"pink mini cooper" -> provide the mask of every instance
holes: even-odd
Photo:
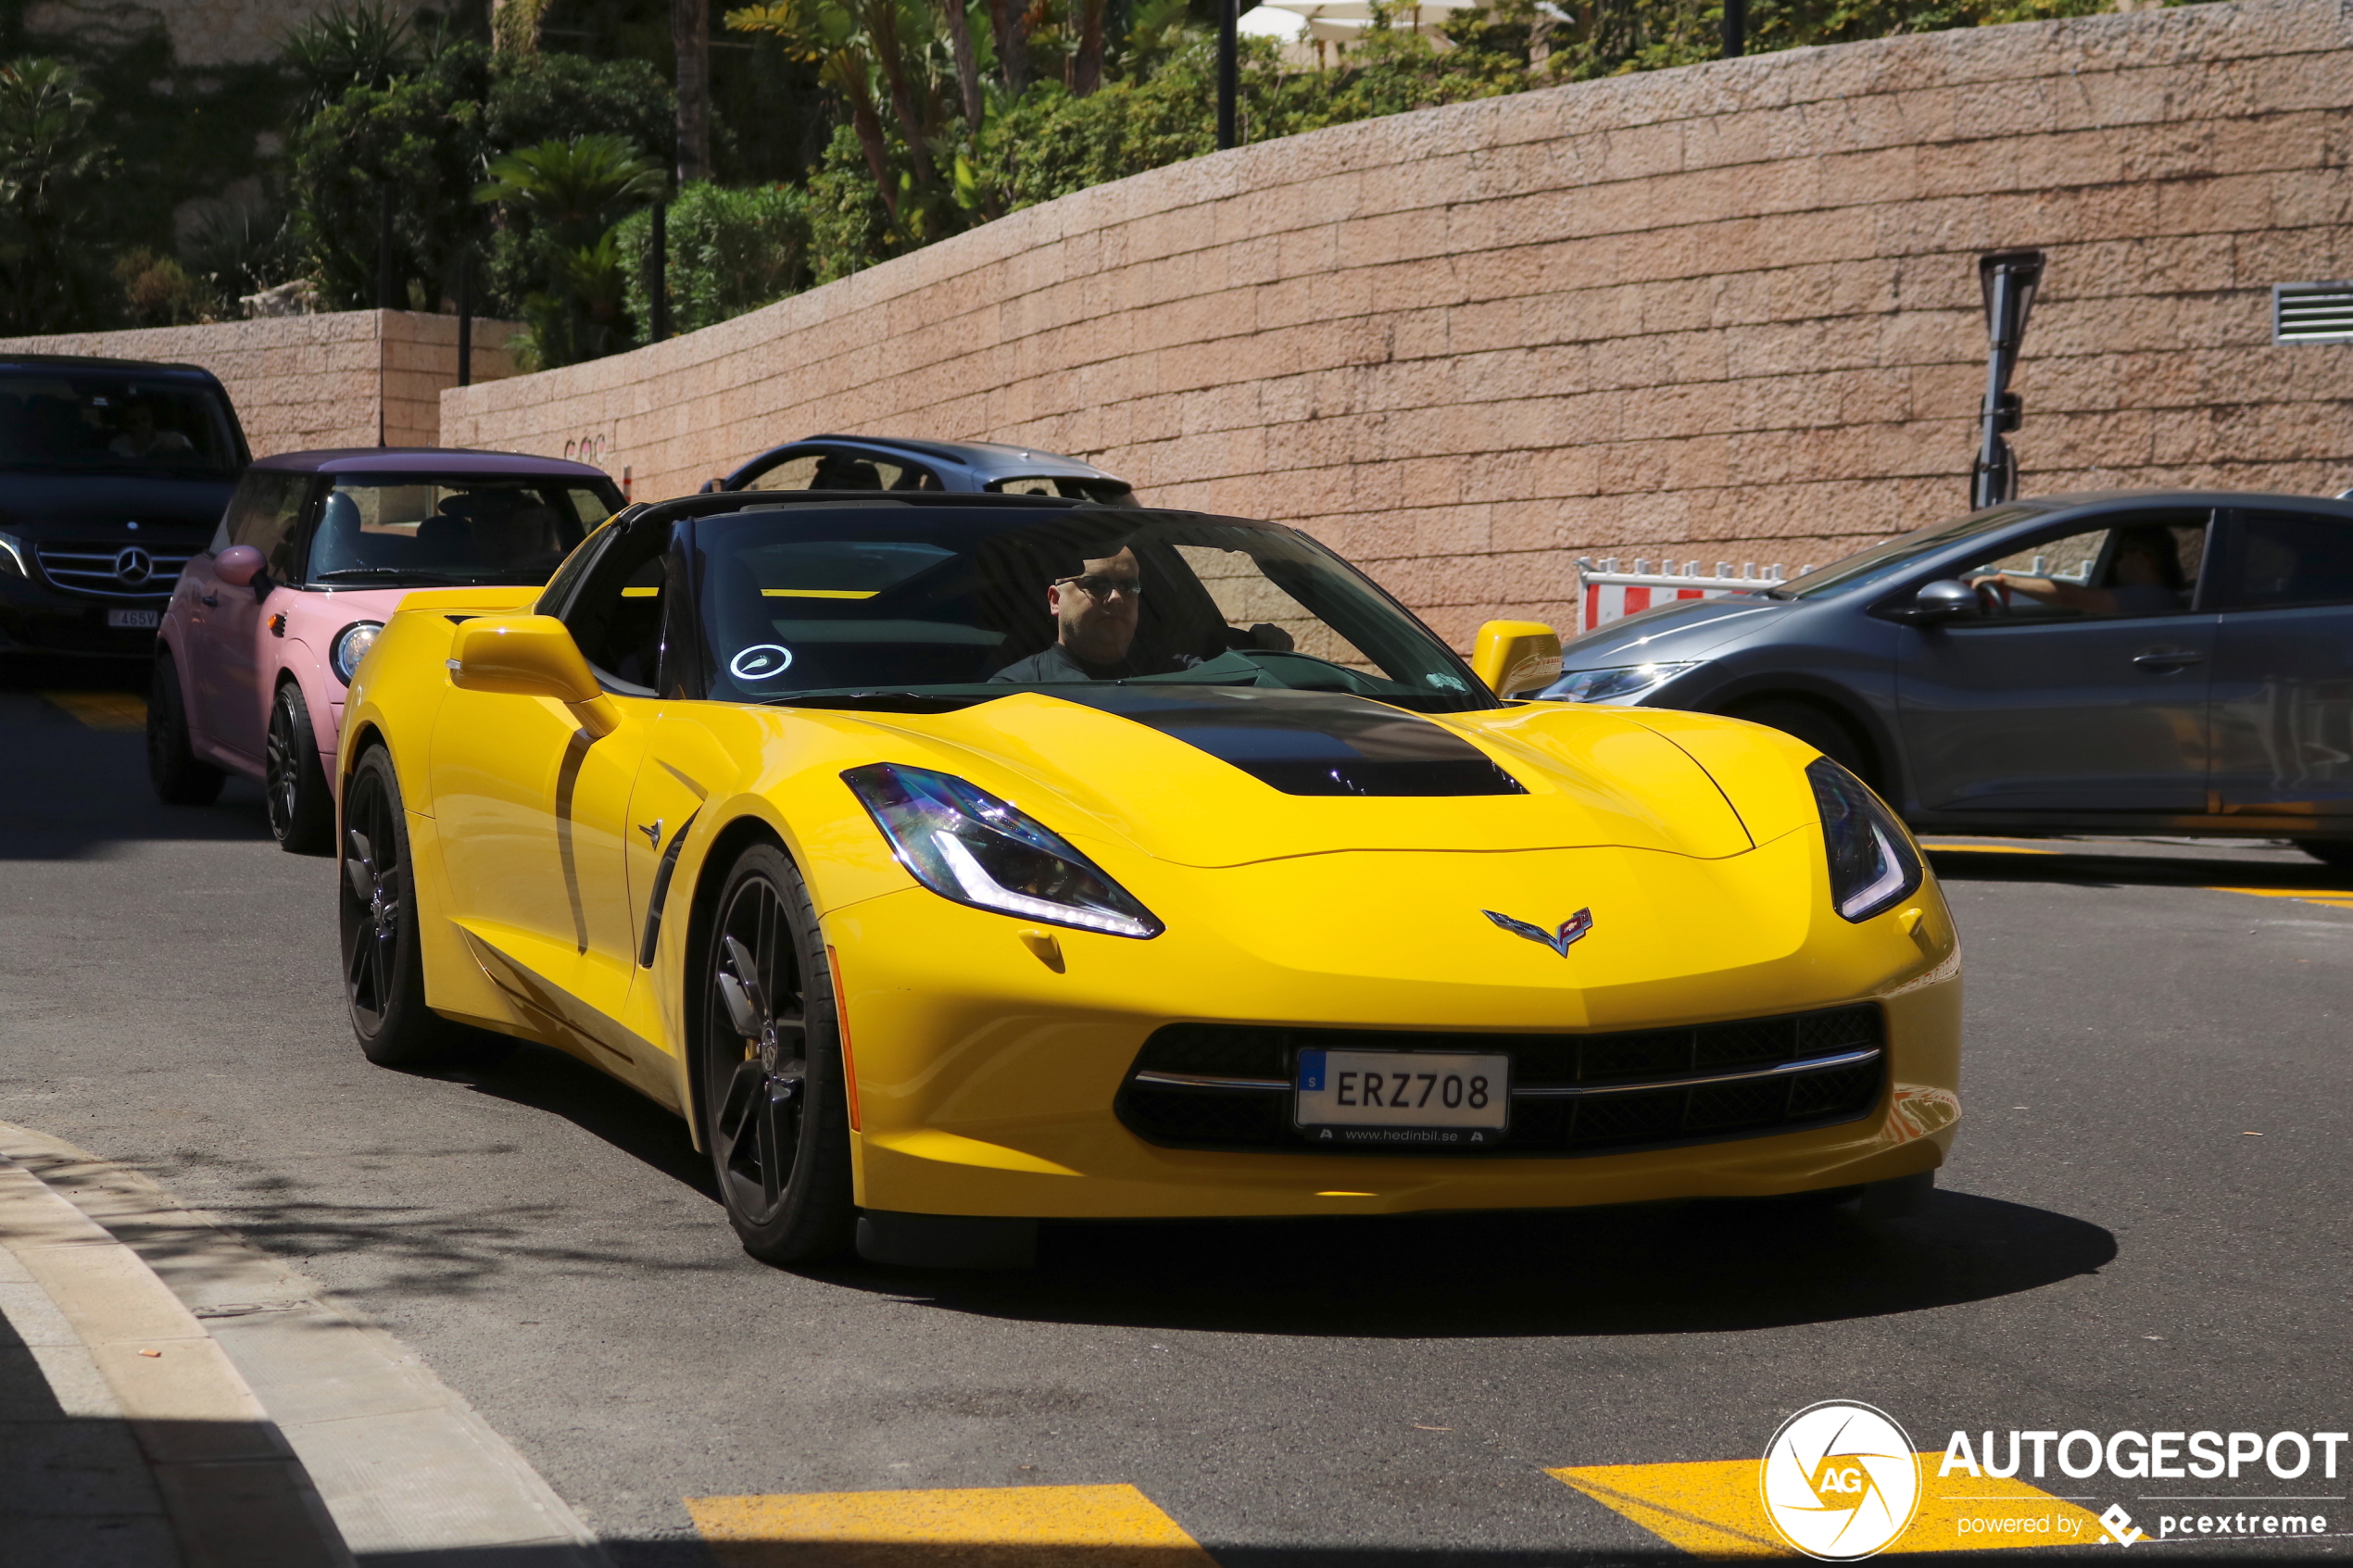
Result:
[[[543,583],[583,537],[623,504],[620,491],[599,469],[576,462],[510,454],[437,448],[367,448],[284,454],[256,460],[245,472],[209,546],[184,568],[158,629],[147,731],[150,776],[158,797],[175,805],[211,802],[230,771],[262,780],[272,834],[291,853],[324,853],[331,847],[335,809],[330,787],[345,690],[378,631],[410,588]]]

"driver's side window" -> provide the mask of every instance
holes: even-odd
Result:
[[[562,619],[590,666],[604,683],[628,695],[653,696],[661,689],[664,647],[665,605],[669,591],[668,529],[647,526],[615,541],[594,566]]]
[[[2011,540],[2001,554],[1967,567],[1955,575],[1975,587],[1987,619],[2008,621],[2132,618],[2185,613],[2194,607],[2211,515],[2202,510],[2171,509],[2114,518],[2107,527]]]

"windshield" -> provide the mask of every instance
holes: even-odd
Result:
[[[620,504],[610,484],[473,477],[436,478],[407,474],[337,476],[324,504],[309,553],[309,581],[329,585],[469,584],[542,584],[574,546]]]
[[[103,471],[213,477],[233,477],[243,459],[220,395],[202,385],[118,371],[17,367],[0,370],[0,469],[23,471]]]
[[[744,701],[798,700],[883,693],[980,698],[1070,684],[1191,684],[1345,692],[1429,712],[1492,707],[1492,700],[1456,655],[1353,569],[1297,531],[1263,523],[1126,510],[986,510],[878,504],[866,508],[788,508],[698,521],[692,526],[698,591],[715,699]]]
[[[1818,597],[1881,581],[1902,573],[1914,560],[1957,540],[1995,530],[2037,515],[2042,508],[2020,504],[1979,510],[1954,521],[1936,525],[1883,542],[1776,588],[1768,596],[1802,599]]]

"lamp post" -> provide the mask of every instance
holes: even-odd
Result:
[[[2018,431],[2022,420],[2022,402],[2007,389],[2017,364],[2031,308],[2044,271],[2045,257],[2040,250],[2020,249],[1983,253],[1978,260],[1989,339],[1987,383],[1981,415],[1981,445],[1972,471],[1971,508],[1982,508],[2012,500],[2017,494],[2017,461],[2004,433]]]
[[[1728,58],[1743,56],[1745,52],[1745,34],[1746,8],[1745,0],[1723,0],[1721,22],[1722,56]]]

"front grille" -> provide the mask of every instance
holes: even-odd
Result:
[[[1309,1048],[1465,1052],[1508,1055],[1512,1060],[1510,1126],[1497,1145],[1442,1152],[1471,1156],[1579,1155],[1745,1137],[1855,1120],[1877,1105],[1885,1077],[1883,1014],[1869,1003],[1791,1015],[1638,1032],[1545,1035],[1315,1029],[1211,1024],[1169,1024],[1146,1040],[1114,1103],[1120,1122],[1150,1143],[1187,1148],[1365,1153],[1368,1146],[1312,1140],[1291,1124],[1291,1097],[1297,1051]]]
[[[159,600],[170,598],[179,575],[195,551],[182,547],[166,548],[98,542],[41,542],[34,547],[41,573],[52,586],[66,592],[116,599]]]

